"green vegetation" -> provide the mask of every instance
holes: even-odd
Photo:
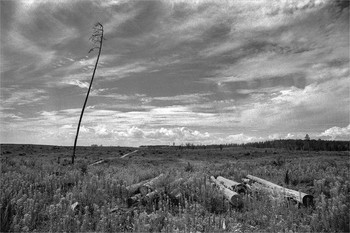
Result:
[[[2,145],[0,186],[1,184],[1,231],[24,232],[28,231],[47,232],[116,232],[125,231],[152,232],[156,231],[167,232],[242,232],[344,232],[349,231],[350,182],[348,152],[311,152],[232,147],[233,148],[179,149],[175,147],[161,148],[143,148],[131,156],[120,160],[121,155],[135,150],[135,148],[107,147],[78,147],[76,164],[72,165],[69,160],[71,149],[67,147]],[[244,207],[239,209],[232,208],[217,190],[208,185],[208,175],[219,175],[238,181],[248,174],[255,175],[280,185],[314,195],[315,199],[315,207],[306,208],[280,200],[274,200],[261,193],[254,193],[244,197]],[[180,177],[187,179],[193,177],[193,181],[182,190],[184,198],[176,202],[163,195],[144,206],[139,203],[129,206],[127,201],[130,196],[125,187],[131,184],[154,177],[162,173],[167,174],[169,182]],[[92,166],[87,165],[102,159],[104,163]],[[71,208],[76,201],[78,206]],[[285,181],[288,170],[288,182]]]

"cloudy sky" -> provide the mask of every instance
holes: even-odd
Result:
[[[86,111],[83,118],[78,145],[102,144],[107,145],[132,145],[186,143],[236,143],[283,138],[303,138],[307,132],[311,138],[348,140],[350,135],[349,114],[349,1],[328,0],[212,0],[137,1],[115,0],[60,0],[42,1],[38,0],[6,1],[1,2],[1,143],[23,143],[72,145],[80,113],[91,77],[97,53],[87,53],[93,45],[89,41],[93,26],[97,21],[103,24],[106,38]]]

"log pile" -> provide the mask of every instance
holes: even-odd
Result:
[[[311,206],[314,204],[313,200],[313,196],[302,192],[286,188],[283,187],[268,181],[255,176],[250,175],[246,175],[249,180],[246,180],[246,182],[252,182],[255,188],[259,189],[264,190],[271,193],[276,193],[280,196],[289,200],[292,200],[296,202],[305,206],[306,207]]]
[[[243,207],[243,203],[242,196],[238,193],[232,190],[236,189],[234,188],[236,187],[232,186],[233,183],[238,184],[237,182],[229,180],[221,176],[219,181],[219,176],[216,180],[214,176],[211,176],[210,179],[215,185],[219,190],[232,205],[239,208]]]
[[[218,181],[226,187],[238,193],[239,194],[247,194],[247,186],[245,184],[236,182],[237,181],[230,180],[225,178],[221,176],[219,176],[217,177],[217,181]]]
[[[151,179],[140,182],[126,187],[126,189],[131,197],[128,198],[127,202],[129,207],[139,203],[146,204],[151,202],[165,193],[170,196],[174,199],[180,199],[182,196],[180,185],[186,182],[183,178],[178,179],[171,182],[167,184],[166,182],[169,178],[162,173],[156,177]]]
[[[243,208],[243,195],[250,195],[255,190],[263,191],[266,194],[280,200],[286,199],[294,201],[305,206],[311,206],[313,203],[313,196],[308,194],[283,187],[255,176],[247,175],[247,178],[242,179],[242,183],[231,180],[221,176],[215,177],[211,176],[209,180],[210,181],[209,185],[213,187],[235,208]],[[129,193],[129,197],[127,201],[129,207],[130,207],[140,204],[145,205],[159,199],[162,195],[167,196],[171,202],[179,203],[194,196],[193,189],[188,189],[189,186],[193,184],[196,179],[192,177],[186,180],[183,178],[176,179],[170,182],[170,177],[163,174],[158,175],[158,176],[126,187],[127,192]]]

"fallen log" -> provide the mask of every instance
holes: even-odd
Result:
[[[88,165],[89,166],[91,166],[99,164],[104,162],[106,160],[100,160],[98,161]]]
[[[180,178],[170,183],[167,189],[167,193],[169,197],[173,200],[177,200],[177,201],[181,199],[182,195],[182,191],[183,191],[185,186],[189,184],[189,180],[186,181],[182,178]]]
[[[231,204],[235,207],[242,207],[243,205],[242,196],[237,193],[227,188],[217,180],[216,181],[215,177],[211,176],[210,179],[212,181],[225,197],[227,199],[228,199]]]
[[[137,194],[129,198],[128,197],[127,203],[128,201],[128,206],[131,206],[137,203],[141,202],[141,204],[146,204],[151,202],[162,194],[166,192],[170,196],[172,192],[176,192],[181,189],[178,186],[184,181],[183,177],[172,182],[166,186],[158,187],[155,189],[145,194],[141,193],[145,191],[139,191],[141,192]],[[162,178],[164,176],[160,177],[159,176],[155,178]],[[147,181],[146,182],[142,185],[146,185]],[[150,187],[148,191],[151,189]]]
[[[290,198],[307,207],[307,206],[311,206],[314,204],[313,201],[313,196],[302,192],[286,188],[283,187],[263,179],[251,175],[247,175],[247,179],[248,178],[263,185],[271,190],[273,190],[288,198]]]
[[[129,207],[130,207],[134,205],[136,203],[138,203],[141,198],[142,197],[140,193],[137,194],[127,199],[128,208]]]
[[[152,180],[153,179],[147,179],[149,180],[145,180],[138,183],[127,186],[126,189],[127,190],[129,194],[134,194],[139,192],[139,188],[145,184],[146,183]]]
[[[140,193],[144,196],[145,195],[150,192],[155,190],[159,185],[161,185],[165,178],[165,176],[163,173],[158,176],[152,179],[145,183],[141,186],[139,188]]]
[[[129,153],[125,154],[119,158],[124,158],[128,156],[137,152],[138,152],[138,150],[134,150],[136,151],[133,151]]]
[[[182,189],[178,186],[185,181],[184,180],[183,178],[182,178],[180,178],[172,182],[166,186],[162,187],[160,187],[156,189],[155,190],[148,193],[144,196],[143,201],[144,201],[148,202],[156,197],[160,194],[165,192],[168,193],[169,197],[172,193],[177,193]]]
[[[163,193],[164,193],[165,189],[163,186],[162,188],[160,188],[146,194],[146,196],[142,197],[142,203],[149,203]]]
[[[245,194],[247,193],[247,189],[245,185],[241,183],[239,183],[235,181],[227,179],[221,176],[218,176],[217,178],[217,182],[218,181],[222,184],[227,188],[240,194]]]

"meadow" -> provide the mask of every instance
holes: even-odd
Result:
[[[121,147],[77,147],[76,164],[70,165],[72,147],[32,145],[12,145],[2,144],[1,149],[1,175],[0,179],[1,191],[0,201],[1,217],[1,232],[120,232],[124,231],[145,232],[349,232],[350,180],[350,169],[349,152],[332,152],[326,151],[314,152],[264,148],[242,147],[209,148],[201,147],[188,148],[172,147],[131,148]],[[210,176],[222,176],[240,182],[248,174],[260,177],[285,187],[314,195],[314,206],[305,207],[278,199],[272,199],[263,193],[255,192],[243,196],[243,207],[235,208],[228,203],[218,190],[208,184]],[[183,200],[176,202],[166,195],[160,195],[155,199],[145,204],[140,202],[132,204],[128,201],[131,196],[125,187],[154,177],[162,173],[166,175],[164,187],[170,182],[179,178],[193,181],[182,188]],[[124,158],[119,157],[135,150],[139,151]],[[103,159],[102,163],[91,166],[88,165]],[[287,184],[285,178],[287,170],[289,175]]]

